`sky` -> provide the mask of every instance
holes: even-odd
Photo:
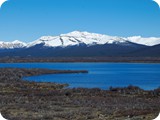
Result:
[[[76,30],[81,31],[86,31],[96,33],[104,34],[114,36],[118,36],[127,37],[131,36],[154,37],[160,37],[160,9],[158,5],[152,0],[10,0],[4,3],[0,9],[0,41],[7,41],[20,40],[25,42],[29,42],[38,39],[39,37],[49,35],[54,36],[71,32]]]

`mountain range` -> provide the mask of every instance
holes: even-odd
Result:
[[[154,56],[155,57],[160,56],[160,38],[153,37],[147,38],[143,38],[140,36],[127,37],[123,37],[111,36],[93,33],[85,32],[76,31],[66,34],[62,34],[58,36],[44,36],[32,42],[27,43],[16,40],[12,42],[6,42],[0,41],[0,56],[3,57],[9,56],[12,57],[18,56],[21,57],[29,57],[27,56],[36,57],[72,57],[99,56],[146,56],[150,57]]]

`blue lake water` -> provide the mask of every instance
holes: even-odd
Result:
[[[36,76],[24,78],[25,80],[41,82],[49,82],[64,83],[68,83],[72,89],[74,87],[95,88],[107,89],[111,86],[116,87],[125,87],[129,85],[133,85],[138,86],[144,89],[149,90],[154,89],[160,87],[160,64],[156,64],[130,63],[4,63],[0,63],[0,67],[6,67],[27,68],[46,68],[50,69],[69,70],[87,70],[90,72],[87,74],[58,74],[46,75]]]

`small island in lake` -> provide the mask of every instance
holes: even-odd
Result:
[[[160,88],[154,90],[148,91],[143,90],[138,87],[133,86],[129,86],[124,88],[112,88],[111,86],[109,90],[102,90],[98,88],[89,89],[85,88],[71,88],[73,89],[65,88],[68,85],[66,84],[31,82],[23,80],[23,77],[30,76],[45,74],[50,74],[73,73],[85,73],[89,72],[84,70],[80,71],[62,70],[36,69],[9,68],[0,68],[0,110],[5,118],[12,120],[74,120],[116,120],[122,120],[126,119],[135,120],[139,119],[150,120],[154,119],[158,114],[160,110]]]

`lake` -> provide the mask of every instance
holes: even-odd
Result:
[[[125,87],[129,85],[139,86],[140,87],[146,90],[149,90],[154,89],[160,87],[160,64],[144,63],[0,63],[0,67],[6,67],[27,68],[45,68],[49,69],[68,70],[87,70],[90,72],[86,74],[53,74],[47,75],[35,76],[24,78],[24,79],[29,81],[44,82],[45,82],[68,83],[70,88],[78,87],[89,88],[95,88],[108,89],[110,86],[115,87]]]

